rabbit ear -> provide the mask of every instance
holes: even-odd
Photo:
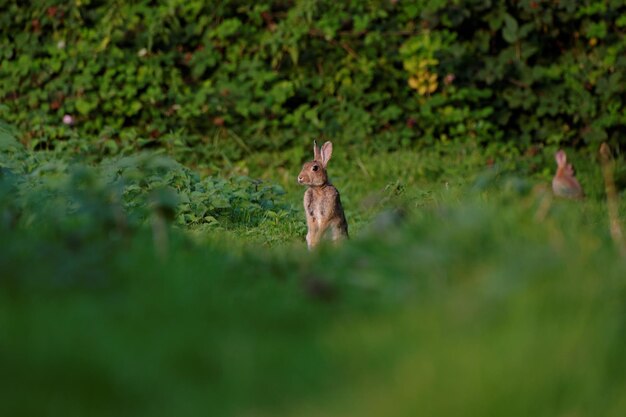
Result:
[[[565,152],[563,150],[559,150],[555,155],[555,157],[558,167],[565,167],[567,161]]]
[[[331,159],[333,148],[332,142],[328,141],[326,142],[325,142],[321,149],[321,157],[322,155],[321,161],[324,168],[327,166],[329,160]]]
[[[313,146],[314,150],[314,160],[319,161],[323,160],[322,159],[320,152],[320,148],[317,145],[315,139],[314,142]]]

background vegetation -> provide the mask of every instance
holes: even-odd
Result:
[[[344,145],[360,144],[371,150],[392,149],[455,139],[505,143],[518,148],[540,145],[598,146],[602,140],[617,146],[624,131],[624,71],[626,67],[626,8],[621,1],[426,1],[283,1],[250,3],[234,1],[207,2],[174,0],[162,3],[138,2],[6,2],[1,22],[0,93],[3,119],[20,128],[20,140],[32,149],[57,147],[107,154],[150,147],[165,147],[185,162],[205,165],[216,159],[237,160],[256,150],[277,150],[302,145],[304,138],[327,136]]]
[[[185,2],[48,1],[0,2],[0,270],[0,415],[97,415],[372,416],[458,415],[621,416],[626,412],[626,363],[623,352],[626,341],[626,262],[610,233],[603,176],[595,153],[604,140],[614,152],[618,212],[626,210],[626,170],[623,158],[626,6],[620,1],[361,1]],[[322,137],[336,143],[329,173],[342,194],[352,240],[308,254],[304,242],[306,227],[300,205],[303,191],[294,181],[302,162],[311,157],[311,139]],[[584,201],[554,200],[549,190],[556,148],[565,147],[587,196]]]

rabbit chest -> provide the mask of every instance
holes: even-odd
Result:
[[[310,188],[305,192],[304,199],[304,208],[308,219],[313,222],[318,224],[326,221],[333,216],[337,202],[337,190],[332,186],[328,186],[323,188]]]

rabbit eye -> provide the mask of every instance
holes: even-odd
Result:
[[[320,166],[314,165],[312,168],[313,171],[318,171],[319,167]]]

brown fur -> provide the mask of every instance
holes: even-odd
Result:
[[[555,155],[555,159],[557,163],[557,171],[553,179],[552,184],[553,191],[556,196],[561,197],[575,199],[579,199],[585,197],[581,186],[575,177],[572,165],[567,162],[566,154],[563,150],[559,150]]]
[[[306,238],[309,249],[313,249],[319,242],[327,229],[331,229],[333,241],[348,237],[348,225],[343,210],[338,190],[329,182],[326,167],[332,155],[332,142],[326,142],[320,149],[314,141],[314,160],[305,163],[298,177],[298,183],[309,186],[304,195],[304,206],[308,230]]]

